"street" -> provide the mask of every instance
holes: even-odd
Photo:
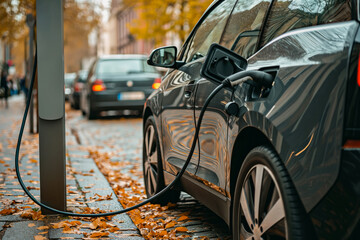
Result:
[[[139,189],[144,197],[142,170],[142,119],[137,116],[130,115],[123,117],[118,115],[112,116],[107,116],[93,121],[89,121],[82,117],[79,111],[75,111],[67,108],[67,126],[71,128],[71,132],[75,135],[78,143],[83,146],[88,146],[94,159],[101,171],[105,174],[114,171],[108,179],[114,190],[117,188],[119,183],[130,180],[123,175],[130,177],[133,186],[126,186],[126,193],[122,197],[132,196],[132,192],[134,185],[139,184]],[[189,195],[182,193],[180,202],[174,207],[161,213],[157,212],[162,209],[155,205],[153,210],[149,207],[141,208],[141,212],[146,211],[142,221],[136,224],[143,235],[147,235],[153,230],[161,228],[161,224],[168,220],[167,224],[183,216],[186,221],[182,222],[174,222],[175,225],[168,229],[175,229],[178,227],[185,227],[189,230],[183,233],[192,239],[195,237],[214,239],[231,239],[230,234],[226,224],[208,209],[195,200]],[[160,218],[147,223],[146,221],[156,217]],[[117,171],[122,174],[120,178],[115,176]],[[136,214],[131,214],[133,220],[137,218]],[[100,162],[95,158],[102,158]],[[121,200],[124,206],[125,200]],[[153,226],[155,222],[158,227]]]
[[[104,237],[111,239],[231,239],[227,225],[217,216],[190,196],[182,192],[181,199],[178,203],[165,206],[149,204],[128,213],[129,217],[125,214],[118,215],[112,218],[65,218],[61,216],[42,216],[39,208],[24,194],[17,181],[14,171],[14,155],[17,137],[23,112],[23,96],[16,96],[9,99],[9,110],[0,105],[0,168],[1,172],[0,197],[0,239],[58,239],[62,238],[75,239],[91,239]],[[91,121],[86,120],[79,111],[71,110],[67,103],[66,109],[67,181],[67,206],[70,211],[86,213],[99,213],[105,211],[112,211],[131,206],[145,198],[142,175],[142,119],[136,116],[122,117],[118,116],[106,117]],[[38,198],[40,193],[38,146],[38,135],[30,135],[26,129],[20,153],[21,161],[20,171],[29,190]]]

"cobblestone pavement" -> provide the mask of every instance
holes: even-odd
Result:
[[[54,239],[83,239],[89,237],[97,231],[99,235],[104,234],[106,229],[91,229],[88,224],[95,219],[70,219],[64,216],[43,216],[39,213],[40,208],[29,199],[19,185],[14,169],[14,153],[22,116],[24,109],[22,96],[12,96],[9,102],[10,108],[6,109],[0,104],[0,223],[0,239],[6,240],[33,239],[37,240]],[[67,126],[66,141],[68,155],[67,160],[67,206],[69,210],[78,212],[85,207],[96,209],[100,208],[104,210],[118,210],[123,208],[116,198],[109,199],[104,201],[96,201],[97,195],[104,196],[114,194],[107,180],[98,169],[94,162],[89,156],[88,152],[81,151],[81,147],[77,143],[76,139]],[[25,184],[32,194],[39,199],[40,191],[38,145],[38,135],[29,134],[28,126],[26,127],[20,152],[20,171]],[[131,219],[125,214],[120,214],[105,223],[116,231],[107,231],[108,239],[127,239],[132,240],[143,239]],[[59,228],[55,227],[57,223],[63,225]]]
[[[122,173],[130,175],[139,182],[143,184],[142,173],[142,119],[134,116],[122,117],[106,117],[91,121],[86,120],[78,113],[71,112],[73,115],[68,119],[68,123],[71,127],[72,133],[76,136],[79,143],[85,146],[101,146],[101,152],[111,152],[111,161],[125,161],[128,163],[126,168],[122,169]],[[231,239],[231,235],[227,226],[222,219],[217,216],[189,195],[185,193],[182,193],[176,208],[168,211],[168,214],[175,217],[179,217],[188,212],[189,221],[184,224],[191,233],[192,239],[200,238],[219,239]],[[138,169],[137,174],[128,170],[134,169]]]
[[[142,140],[142,119],[137,117],[107,117],[93,121],[89,121],[82,117],[80,112],[71,110],[67,107],[66,123],[67,167],[67,205],[70,210],[76,210],[85,206],[105,210],[117,210],[122,208],[115,196],[109,200],[98,202],[93,199],[96,194],[103,196],[114,194],[107,180],[102,174],[89,154],[89,149],[95,148],[99,151],[105,153],[111,153],[111,162],[126,162],[126,166],[121,169],[121,173],[126,174],[143,185],[141,164]],[[83,239],[94,231],[88,228],[80,228],[90,222],[81,221],[81,226],[72,227],[66,231],[62,228],[54,229],[52,224],[72,219],[57,216],[55,217],[37,218],[36,213],[39,209],[24,193],[17,182],[13,162],[16,142],[23,110],[23,98],[11,97],[10,108],[6,110],[0,105],[0,210],[18,208],[15,213],[5,216],[0,216],[0,239]],[[178,219],[186,214],[189,220],[182,222],[179,226],[186,227],[189,231],[185,234],[190,235],[189,239],[231,239],[227,225],[217,216],[189,195],[182,193],[181,199],[176,206],[166,211],[166,215],[174,219]],[[37,135],[30,135],[26,128],[21,151],[21,172],[27,186],[37,198],[40,194],[39,164]],[[110,232],[107,239],[143,239],[140,235],[140,231],[125,213],[114,217],[109,223],[117,226],[120,231]],[[21,216],[24,212],[31,211],[30,219],[25,219]],[[125,189],[130,195],[132,189]]]

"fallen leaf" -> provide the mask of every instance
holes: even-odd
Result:
[[[103,221],[102,222],[102,218],[98,218],[90,224],[90,229],[94,230],[98,228],[107,228],[107,223]]]
[[[1,212],[0,210],[0,215],[9,215],[19,212],[19,209],[15,207],[16,208],[9,208],[3,209]]]
[[[37,226],[33,223],[30,223],[29,222],[28,227],[34,227]]]
[[[36,229],[40,230],[45,230],[49,229],[49,226],[41,226]]]
[[[69,222],[71,226],[78,226],[82,224],[80,221],[73,221]]]
[[[95,232],[93,233],[88,237],[92,238],[96,238],[109,236],[109,233],[107,232]]]
[[[178,227],[174,229],[176,230],[174,231],[179,232],[186,232],[189,230],[185,227]]]
[[[189,219],[187,216],[182,216],[177,220],[179,221],[183,221]]]
[[[35,211],[31,209],[32,210],[28,209],[30,210],[27,210],[21,213],[21,217],[34,220],[40,220],[44,219],[45,216],[43,215],[41,215],[41,211]]]
[[[38,163],[38,160],[34,159],[31,159],[30,158],[29,163]]]
[[[173,221],[167,224],[166,225],[165,227],[166,229],[174,227],[176,224],[176,223],[177,222]]]
[[[43,236],[39,235],[34,236],[34,239],[37,240],[46,240],[47,238]]]

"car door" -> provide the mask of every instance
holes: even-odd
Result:
[[[196,176],[202,180],[207,185],[225,195],[226,184],[230,166],[229,162],[231,149],[228,148],[228,127],[230,119],[229,115],[225,110],[225,105],[232,101],[233,91],[226,89],[222,89],[214,98],[210,103],[207,110],[204,115],[199,135],[200,155],[200,161]],[[259,34],[262,24],[271,1],[259,0],[252,1],[244,0],[238,0],[229,19],[221,39],[220,44],[246,58],[254,54]],[[206,99],[217,85],[206,79],[198,79],[195,98],[195,108],[196,122]]]
[[[220,41],[223,30],[227,22],[227,19],[233,7],[236,0],[230,0],[228,1],[219,1],[208,11],[206,16],[196,30],[192,34],[180,54],[180,59],[186,63],[180,69],[169,72],[163,79],[166,85],[163,92],[162,106],[163,106],[161,117],[163,142],[163,151],[165,162],[165,170],[176,174],[179,168],[182,168],[190,150],[195,131],[194,114],[194,96],[198,81],[200,78],[200,72],[207,50],[211,43]],[[199,157],[197,148],[187,169],[190,173],[195,174],[198,166]]]
[[[256,126],[264,132],[273,143],[286,167],[306,210],[310,211],[321,199],[333,185],[337,177],[340,163],[344,121],[343,116],[344,111],[346,86],[348,71],[348,59],[358,26],[358,22],[351,20],[351,15],[355,9],[355,1],[345,0],[326,1],[314,0],[307,1],[285,0],[274,0],[262,32],[262,36],[259,45],[260,49],[255,55],[248,59],[248,69],[261,70],[279,68],[271,91],[267,94],[242,103],[250,112],[243,116],[244,123]],[[239,99],[246,97],[239,95]]]

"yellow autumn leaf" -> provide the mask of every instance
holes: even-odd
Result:
[[[105,237],[109,235],[109,233],[107,232],[95,232],[91,234],[90,237],[90,238],[94,238]]]
[[[45,230],[49,229],[49,226],[41,226],[36,229],[40,230]]]
[[[77,226],[83,224],[79,221],[73,221],[69,222],[71,226]]]
[[[174,229],[176,230],[174,231],[179,232],[186,232],[189,230],[185,227],[178,227]]]
[[[34,239],[37,240],[46,240],[47,238],[43,236],[39,235],[34,236]]]
[[[34,159],[30,159],[29,162],[32,163],[38,163],[38,160]]]
[[[187,216],[182,216],[177,220],[179,221],[183,221],[189,219]]]
[[[165,227],[166,229],[174,227],[176,224],[176,223],[177,222],[173,221],[167,224],[166,225]]]

